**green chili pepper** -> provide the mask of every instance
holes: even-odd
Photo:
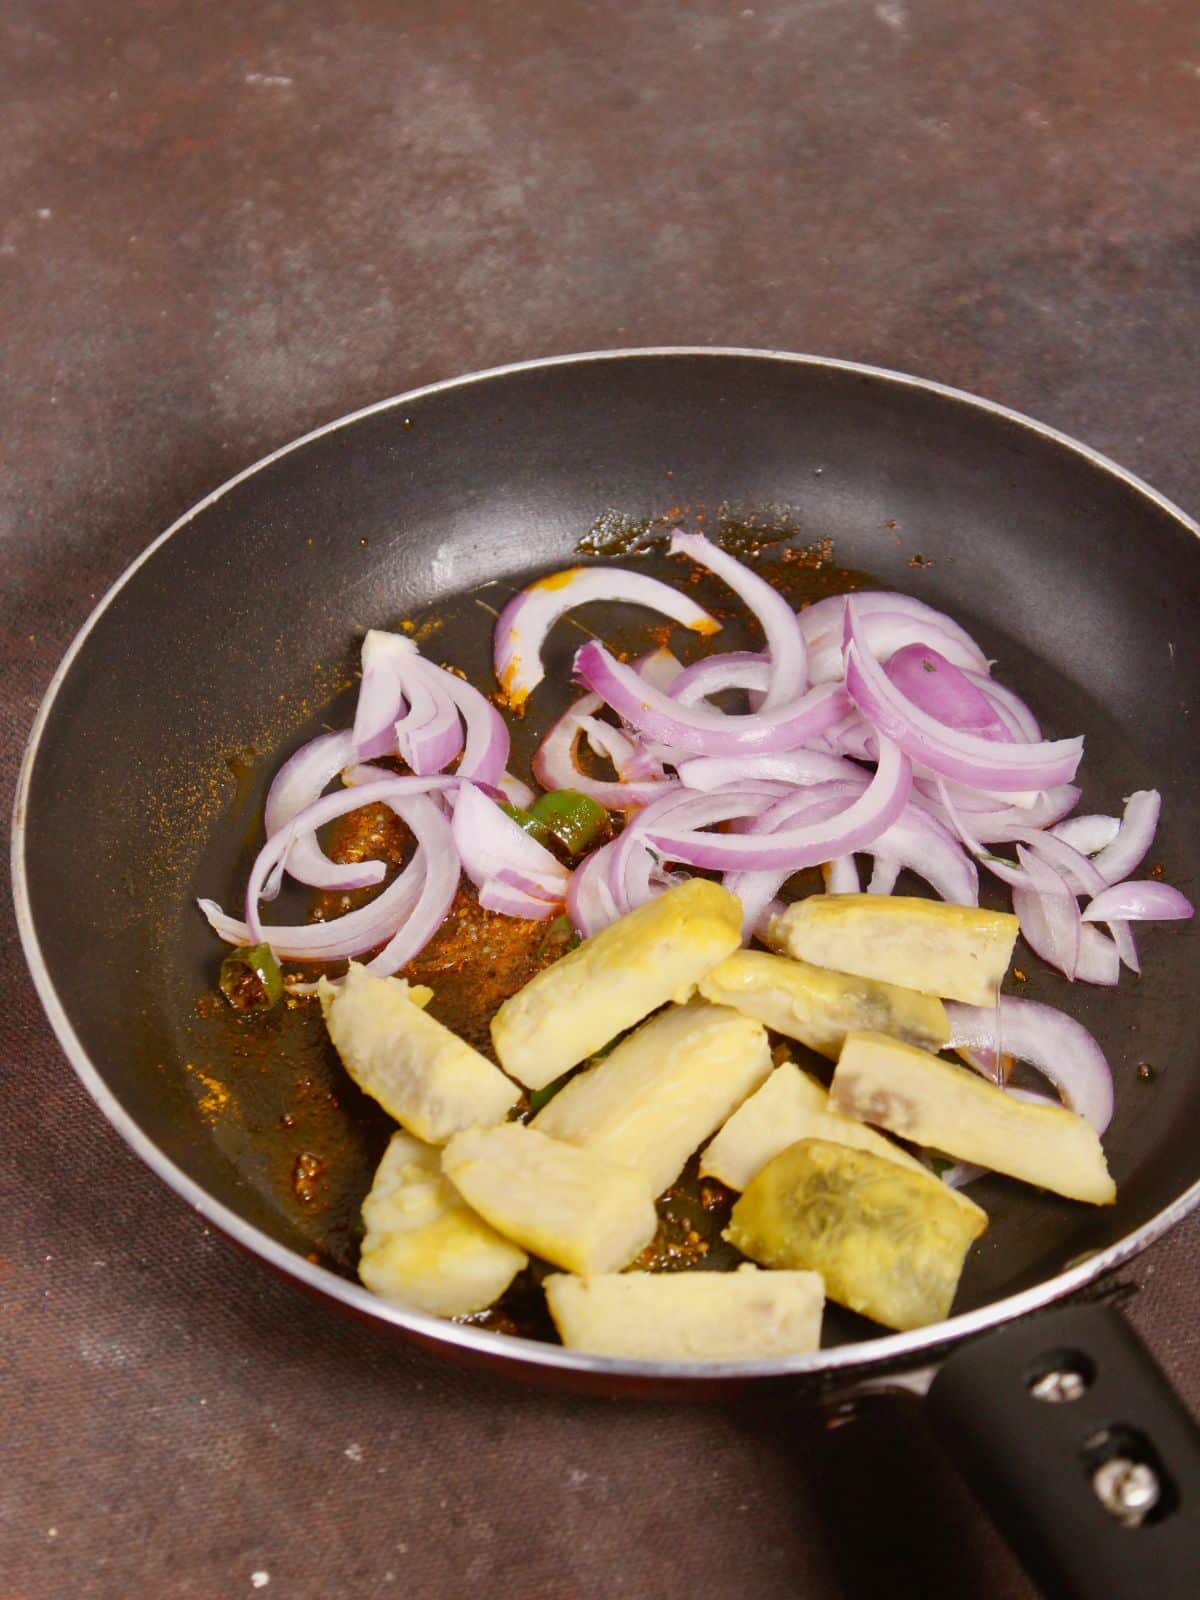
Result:
[[[554,836],[544,821],[528,810],[518,806],[501,802],[499,808],[540,844],[547,847],[553,842]]]
[[[609,824],[608,813],[597,802],[577,791],[567,789],[543,793],[534,803],[530,813],[545,827],[574,855],[578,855],[590,848],[607,829]]]
[[[558,1078],[538,1089],[530,1090],[528,1096],[531,1111],[536,1114],[563,1088],[576,1069],[572,1068]]]
[[[263,1012],[272,1008],[283,995],[283,976],[278,962],[268,943],[262,943],[251,946],[239,947],[227,954],[220,967],[219,988],[233,1009],[243,1013]]]
[[[537,948],[537,955],[541,957],[552,952],[559,956],[574,948],[582,941],[569,916],[562,914],[548,923],[544,934]]]

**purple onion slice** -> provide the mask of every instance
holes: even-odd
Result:
[[[762,709],[768,710],[792,703],[808,688],[807,646],[797,615],[781,594],[756,573],[699,534],[689,534],[676,530],[671,537],[670,554],[684,554],[722,579],[752,612],[763,631],[770,660],[770,674]]]
[[[947,1000],[945,1007],[951,1030],[949,1048],[968,1048],[996,1054],[1009,1054],[1033,1066],[1053,1084],[1067,1107],[1083,1116],[1102,1135],[1111,1120],[1114,1100],[1111,1070],[1098,1043],[1081,1023],[1053,1007],[1021,998],[1001,997],[998,1007],[975,1007]]]
[[[1003,791],[1037,790],[1072,780],[1082,755],[1083,739],[1078,738],[1027,745],[997,743],[949,727],[911,703],[892,683],[870,652],[851,597],[846,606],[846,687],[855,703],[881,736],[891,739],[913,760],[940,774],[978,788]]]
[[[601,600],[640,604],[667,616],[692,631],[708,636],[719,631],[720,624],[685,594],[647,575],[611,567],[576,567],[541,578],[514,596],[499,614],[494,637],[494,666],[496,678],[510,707],[517,710],[545,677],[540,651],[551,628],[568,611],[581,604]]]

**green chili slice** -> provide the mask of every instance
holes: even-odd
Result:
[[[566,789],[541,794],[531,809],[531,815],[543,824],[574,856],[588,850],[608,830],[609,820],[607,811],[591,798],[577,791]]]
[[[227,955],[220,966],[219,988],[233,1009],[245,1013],[263,1012],[272,1008],[283,995],[283,976],[278,962],[268,943],[236,948]]]
[[[554,836],[545,822],[528,810],[516,805],[500,802],[499,808],[540,844],[547,847],[553,842]]]

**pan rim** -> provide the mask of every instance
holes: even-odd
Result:
[[[681,345],[619,348],[528,359],[440,380],[385,398],[326,422],[261,457],[205,495],[148,544],[109,586],[72,639],[44,694],[26,742],[17,783],[12,822],[11,868],[18,933],[39,999],[70,1066],[103,1115],[139,1158],[204,1220],[289,1279],[376,1322],[393,1326],[427,1341],[513,1364],[514,1374],[529,1366],[594,1377],[676,1383],[816,1377],[921,1364],[938,1351],[1074,1293],[1137,1254],[1200,1205],[1200,1178],[1138,1228],[1106,1248],[1027,1289],[931,1326],[789,1358],[686,1363],[605,1357],[453,1323],[388,1302],[289,1249],[209,1195],[155,1144],[114,1096],[77,1036],[43,958],[34,920],[25,858],[28,799],[40,744],[61,689],[92,630],[123,589],[162,546],[242,482],[317,439],[374,415],[439,394],[522,373],[556,367],[671,357],[754,360],[838,371],[936,395],[1014,424],[1074,454],[1133,489],[1198,538],[1200,525],[1154,487],[1092,447],[1023,413],[956,387],[883,367],[829,357],[750,347]]]

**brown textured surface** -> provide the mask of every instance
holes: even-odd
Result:
[[[422,381],[537,353],[652,342],[760,344],[874,361],[977,389],[1085,437],[1197,511],[1194,319],[1200,267],[1200,31],[1189,0],[1121,0],[1086,13],[1056,0],[716,3],[273,4],[12,0],[0,18],[0,350],[0,540],[5,676],[0,718],[6,812],[22,740],[55,664],[95,599],[153,534],[234,469],[324,418]],[[0,928],[9,988],[3,1049],[0,1259],[0,1598],[26,1600],[407,1594],[439,1600],[473,1591],[570,1600],[939,1592],[1024,1597],[1029,1587],[926,1438],[919,1420],[889,1412],[835,1436],[738,1412],[554,1399],[457,1372],[309,1303],[205,1231],[108,1131],[60,1057],[26,978],[7,905]],[[1193,1406],[1200,1404],[1195,1218],[1137,1262],[1134,1317]]]

